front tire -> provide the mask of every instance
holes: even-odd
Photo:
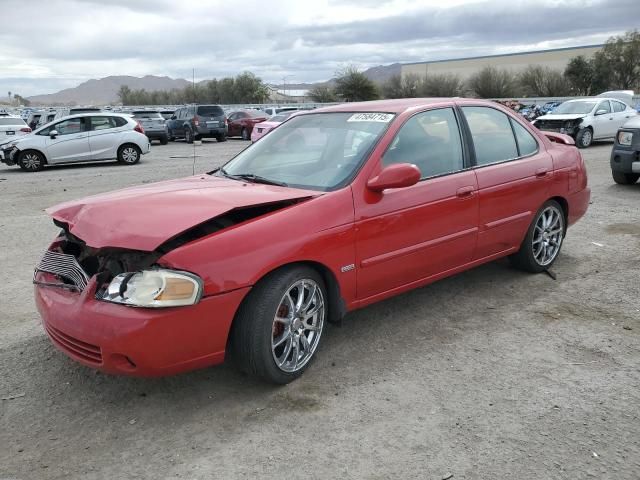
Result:
[[[612,170],[612,176],[614,181],[618,184],[624,185],[628,185],[635,184],[638,180],[640,178],[640,174],[630,173],[624,173]]]
[[[274,384],[286,384],[298,378],[306,369],[314,357],[321,338],[328,314],[328,306],[326,290],[323,279],[318,272],[308,266],[296,266],[281,269],[267,276],[254,287],[241,306],[236,316],[231,335],[231,351],[236,363],[244,371]]]
[[[592,144],[593,140],[593,133],[591,129],[587,127],[588,128],[581,129],[576,136],[576,146],[579,148],[587,148]]]
[[[46,161],[43,155],[39,152],[32,150],[27,150],[20,153],[18,160],[18,164],[22,170],[30,172],[34,172],[39,171],[43,169]]]
[[[136,145],[132,144],[126,144],[121,146],[118,150],[117,157],[118,162],[124,164],[131,165],[135,164],[139,162],[141,156],[141,152],[140,148]]]
[[[541,208],[535,216],[524,239],[518,252],[509,257],[512,264],[518,268],[533,273],[540,273],[550,268],[559,255],[565,232],[565,215],[561,206],[555,200],[548,200]]]

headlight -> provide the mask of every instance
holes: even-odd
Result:
[[[621,145],[630,146],[632,143],[633,138],[633,134],[632,132],[620,131],[618,134],[618,143]]]
[[[102,300],[131,306],[159,308],[192,305],[198,302],[202,295],[202,280],[195,275],[188,272],[159,269],[138,272],[124,273],[117,276],[112,280],[103,296]]]

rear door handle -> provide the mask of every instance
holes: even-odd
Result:
[[[548,169],[544,168],[542,168],[537,170],[536,170],[535,174],[537,178],[542,178],[546,176],[548,172]]]
[[[457,190],[456,195],[461,198],[463,198],[468,197],[473,195],[475,191],[475,187],[473,186],[464,186],[466,187],[462,187]]]

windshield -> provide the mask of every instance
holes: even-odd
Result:
[[[156,112],[134,112],[133,117],[133,118],[140,119],[162,119],[164,118],[160,113]]]
[[[0,125],[5,125],[18,126],[26,125],[26,123],[20,118],[9,117],[9,118],[4,117],[0,117]]]
[[[592,110],[596,103],[595,101],[572,101],[563,103],[556,108],[553,112],[553,114],[587,114]]]
[[[219,116],[224,116],[224,112],[222,108],[218,106],[200,106],[198,107],[197,108],[197,114],[200,116],[212,116],[210,117]]]
[[[251,175],[293,187],[327,191],[344,185],[350,180],[366,157],[371,149],[386,130],[395,115],[384,113],[354,113],[324,113],[300,115],[291,119],[245,150],[225,165],[218,175],[238,176]]]

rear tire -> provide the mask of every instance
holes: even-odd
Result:
[[[194,136],[192,131],[188,128],[186,128],[185,131],[185,139],[186,143],[191,144],[194,142]]]
[[[579,148],[587,148],[592,144],[593,140],[593,133],[590,127],[586,127],[588,128],[581,129],[576,136],[576,146]]]
[[[549,199],[536,214],[530,226],[518,252],[508,257],[516,268],[533,273],[540,273],[550,268],[557,258],[560,252],[566,229],[565,220],[565,213],[559,203]]]
[[[618,184],[624,185],[628,185],[635,184],[638,180],[640,178],[640,174],[630,173],[624,173],[616,171],[612,171],[612,176],[614,181]]]
[[[244,141],[245,139],[245,141],[250,139],[249,133],[247,129],[243,127],[241,132],[241,136]]]
[[[169,140],[169,138],[167,137],[162,137],[160,140],[161,145],[167,145]]]
[[[46,164],[46,160],[42,154],[34,150],[27,150],[20,153],[18,159],[18,164],[22,170],[30,172],[34,172],[42,170]]]
[[[168,141],[172,142],[175,141],[175,136],[172,131],[172,130],[169,129],[168,132]]]
[[[137,145],[131,144],[126,144],[121,146],[118,150],[117,157],[118,162],[124,164],[128,165],[132,165],[138,163],[140,159],[141,155],[141,150]]]
[[[219,142],[225,142],[227,139],[226,135],[222,134],[224,135],[220,135],[216,136],[216,140]]]
[[[308,266],[290,266],[272,273],[259,282],[250,292],[238,311],[232,328],[230,349],[235,362],[243,371],[275,384],[286,384],[296,379],[304,372],[315,356],[328,316],[328,299],[323,278],[318,272]]]

